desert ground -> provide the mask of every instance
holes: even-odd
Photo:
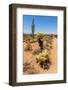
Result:
[[[29,51],[24,50],[24,57],[23,64],[24,62],[23,67],[23,74],[40,74],[47,73],[45,74],[50,73],[57,73],[57,37],[53,37],[50,43],[51,43],[51,48],[49,48],[49,55],[51,63],[51,65],[49,69],[47,70],[45,70],[39,66],[40,65],[36,62],[35,55],[33,55],[33,53],[36,49],[40,49],[39,48],[38,42],[31,43],[32,49],[33,50]],[[44,44],[45,50],[47,46],[45,44],[49,42],[46,42],[46,39],[44,39]],[[24,49],[26,45],[26,42],[24,42]],[[49,41],[49,38],[48,39]]]

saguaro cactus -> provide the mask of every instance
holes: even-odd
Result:
[[[34,39],[35,28],[34,19],[33,17],[32,26],[32,35]]]

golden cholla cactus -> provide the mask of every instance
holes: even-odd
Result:
[[[49,57],[48,51],[46,50],[44,50],[44,51],[40,53],[37,55],[36,54],[36,58],[37,62],[39,62],[47,60]]]
[[[35,35],[37,35],[37,38],[43,38],[44,34],[45,33],[39,32]]]

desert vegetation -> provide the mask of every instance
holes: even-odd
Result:
[[[52,34],[49,35],[41,33],[36,33],[38,34],[33,34],[33,38],[31,34],[24,34],[24,41],[23,39],[24,45],[24,59],[23,63],[24,61],[23,68],[23,73],[26,74],[33,74],[48,73],[53,73],[57,72],[57,62],[56,58],[57,50],[56,51],[57,45],[57,35],[52,35],[54,34],[50,35]]]

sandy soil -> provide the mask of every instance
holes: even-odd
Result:
[[[49,56],[50,54],[50,59],[52,63],[49,70],[44,70],[44,69],[40,67],[40,65],[36,63],[36,60],[34,55],[33,54],[34,50],[39,48],[38,43],[36,42],[31,44],[32,46],[32,51],[24,51],[24,63],[26,63],[26,62],[31,64],[34,68],[35,71],[40,74],[41,73],[57,73],[57,38],[53,38],[52,41],[52,49],[50,49],[50,53]],[[28,70],[22,73],[27,74],[28,74],[29,71]],[[26,45],[26,43],[24,43],[24,48]]]

